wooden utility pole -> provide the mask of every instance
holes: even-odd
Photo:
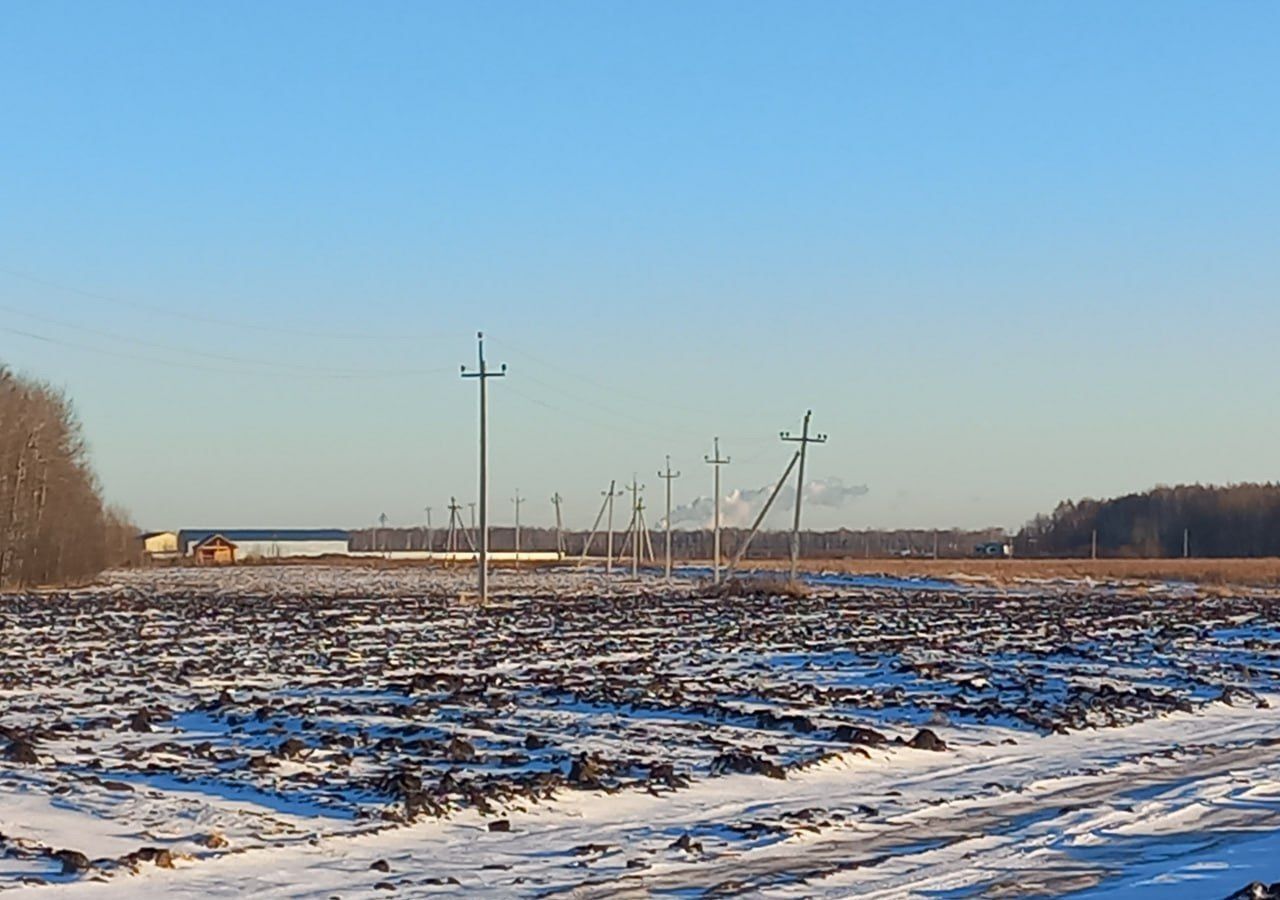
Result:
[[[1096,560],[1098,557],[1097,530],[1095,527],[1091,534],[1091,559]]]
[[[713,542],[713,583],[719,585],[721,577],[721,525],[720,506],[721,502],[720,487],[720,466],[731,463],[729,457],[721,458],[718,443],[718,437],[714,437],[713,446],[713,456],[704,457],[706,462],[714,467]]]
[[[678,471],[672,473],[669,454],[666,458],[666,465],[665,472],[659,472],[658,476],[664,479],[665,483],[666,510],[665,523],[665,557],[664,572],[666,580],[670,581],[672,577],[672,524],[671,520],[672,506],[672,481],[682,474]]]
[[[484,354],[483,332],[478,332],[478,370],[469,373],[464,365],[460,374],[465,378],[476,378],[479,383],[479,470],[480,546],[478,560],[478,586],[481,603],[487,602],[488,593],[488,553],[489,541],[488,518],[488,458],[487,435],[487,383],[490,378],[506,376],[505,362],[496,373],[488,370]]]
[[[811,443],[821,444],[827,441],[825,433],[812,436],[809,433],[811,410],[807,410],[804,417],[802,435],[798,437],[792,435],[788,432],[783,432],[779,435],[783,441],[800,443],[800,453],[791,544],[790,581],[796,582],[800,549],[800,534],[801,512],[807,446]]]

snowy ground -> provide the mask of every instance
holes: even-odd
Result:
[[[463,577],[405,569],[277,568],[119,573],[101,588],[0,599],[0,887],[6,896],[504,896],[941,896],[1224,897],[1252,880],[1280,881],[1280,605],[1268,594],[1056,584],[1009,593],[971,586],[963,591],[827,581],[805,600],[756,595],[709,601],[695,587],[556,573],[498,576],[499,599],[483,610],[457,600]]]

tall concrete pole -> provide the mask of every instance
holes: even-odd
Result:
[[[633,473],[633,482],[629,489],[632,495],[632,507],[633,511],[632,528],[632,578],[638,577],[638,567],[641,550],[641,535],[640,530],[641,520],[640,516],[642,507],[639,495],[644,490],[645,486],[639,485],[636,477]]]
[[[463,365],[461,375],[465,378],[476,378],[479,382],[480,403],[479,456],[479,475],[480,541],[478,567],[478,586],[481,603],[486,602],[488,597],[488,554],[489,540],[488,517],[488,459],[487,436],[487,381],[491,378],[505,376],[507,367],[504,363],[498,372],[488,371],[484,353],[483,334],[478,331],[478,371],[468,372]]]
[[[783,431],[780,436],[783,441],[800,443],[800,456],[797,480],[793,526],[791,540],[790,579],[793,583],[797,580],[800,546],[800,534],[801,512],[807,446],[811,443],[826,443],[827,435],[810,436],[809,429],[811,414],[810,410],[804,415],[802,434],[799,438]]]
[[[456,498],[451,496],[449,505],[450,515],[446,543],[446,549],[451,556],[456,555],[458,548],[457,531],[461,526],[459,511],[461,507],[456,503]],[[454,559],[448,560],[452,563]]]
[[[427,533],[426,537],[427,545],[425,549],[430,553],[433,548],[433,532],[431,518],[432,507],[424,507],[426,517]]]
[[[672,577],[673,560],[672,553],[672,525],[671,521],[672,505],[672,481],[682,474],[678,471],[672,473],[669,454],[666,458],[666,465],[665,472],[659,472],[658,475],[665,480],[666,513],[665,522],[665,558],[664,571],[666,580],[670,581]]]
[[[563,499],[558,492],[552,496],[551,501],[555,509],[556,547],[559,556],[564,557],[566,554],[566,550],[563,537],[563,528],[561,510],[561,504]]]
[[[720,479],[720,466],[731,463],[729,458],[721,458],[718,443],[718,436],[713,441],[713,456],[705,456],[705,461],[714,467],[713,542],[713,583],[719,585],[721,578],[721,521],[720,508],[721,502]]]
[[[519,569],[520,562],[521,538],[520,515],[520,508],[525,499],[521,498],[517,488],[513,501],[515,509],[515,566]]]
[[[609,490],[605,493],[607,512],[607,547],[606,574],[611,574],[613,565],[613,519],[614,499],[624,493],[623,491],[615,491],[616,485],[616,480],[611,480]]]

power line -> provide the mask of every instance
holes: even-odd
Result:
[[[167,306],[152,304],[68,285],[5,267],[0,267],[1,274],[45,287],[155,314],[210,325],[234,329],[333,340],[358,340],[416,342],[448,339],[448,335],[437,335],[375,334],[346,331],[340,332],[327,332],[226,319],[189,313]]]
[[[525,380],[546,390],[576,403],[592,407],[604,413],[618,416],[640,427],[648,429],[660,427],[669,432],[675,430],[692,436],[695,432],[691,429],[672,428],[668,423],[661,423],[655,420],[638,417],[630,410],[623,411],[622,407],[609,405],[580,393],[542,380],[534,376],[526,376]]]
[[[650,424],[628,420],[640,427],[634,429],[562,407],[543,398],[510,386],[504,391],[526,402],[579,421],[588,425],[624,434],[654,444],[667,442],[667,438],[655,437],[651,430],[639,430],[640,428],[651,429],[660,427],[665,428],[657,423]],[[753,438],[743,442],[748,446],[760,446],[771,442],[771,437]],[[537,383],[536,379],[530,378],[526,380]],[[758,454],[751,459],[758,459],[762,454]]]
[[[616,425],[586,416],[574,411],[568,410],[547,402],[540,398],[526,393],[516,388],[510,387],[507,392],[525,401],[555,412],[577,419],[586,424],[612,431],[625,433],[638,439],[653,441],[657,440],[652,434]]]
[[[670,402],[666,397],[659,400],[642,392],[594,380],[596,385],[613,393],[625,394],[635,399],[669,408],[676,408],[698,414],[711,414],[713,410],[697,408]],[[578,373],[568,368],[541,358],[505,339],[500,339],[499,343],[510,351],[522,356],[540,366],[560,373],[577,381],[581,380]]]
[[[563,366],[542,360],[512,345],[510,341],[494,339],[509,350],[513,350],[539,364],[572,379],[575,386],[597,387],[609,395],[621,394],[667,409],[678,409],[702,415],[709,414],[709,410],[698,409],[671,402],[666,395],[661,399],[605,383],[594,377],[585,383],[577,373]],[[617,405],[613,405],[588,396],[581,391],[548,382],[526,373],[523,377],[528,382],[539,386],[555,394],[598,409],[603,412],[619,415],[644,429],[658,426],[669,432],[673,430],[667,422],[661,422],[636,416],[633,410]],[[768,442],[768,437],[762,440],[750,438],[745,435],[731,435],[738,443],[749,446]],[[688,428],[676,428],[675,431],[691,436],[700,436],[701,432]]]
[[[33,313],[0,304],[1,311],[79,331],[114,341],[183,356],[197,356],[217,361],[289,370],[309,374],[316,374],[334,377],[401,377],[444,372],[444,368],[429,369],[373,370],[314,366],[228,355],[172,346],[98,329],[56,318]]]
[[[226,374],[262,378],[262,373],[194,363],[185,363],[122,352],[52,337],[22,329],[0,326],[0,332],[18,336],[41,342],[109,357],[161,366],[221,374]]]

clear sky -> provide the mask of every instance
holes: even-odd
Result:
[[[1268,2],[805,3],[689,2],[68,3],[6,2],[0,55],[0,360],[64,386],[78,404],[105,489],[145,526],[365,525],[383,511],[398,525],[421,522],[423,507],[475,499],[476,384],[457,378],[481,327],[492,336],[490,359],[511,366],[491,394],[494,518],[509,518],[514,489],[529,497],[524,521],[551,522],[550,493],[562,492],[569,524],[589,525],[606,482],[639,474],[656,521],[664,453],[682,470],[677,500],[709,494],[711,436],[721,435],[726,491],[764,486],[787,462],[777,431],[797,428],[806,406],[831,440],[811,453],[810,475],[868,489],[841,506],[814,507],[812,526],[1014,526],[1065,497],[1116,494],[1161,482],[1271,480],[1280,473],[1277,361],[1280,305],[1280,5]]]

